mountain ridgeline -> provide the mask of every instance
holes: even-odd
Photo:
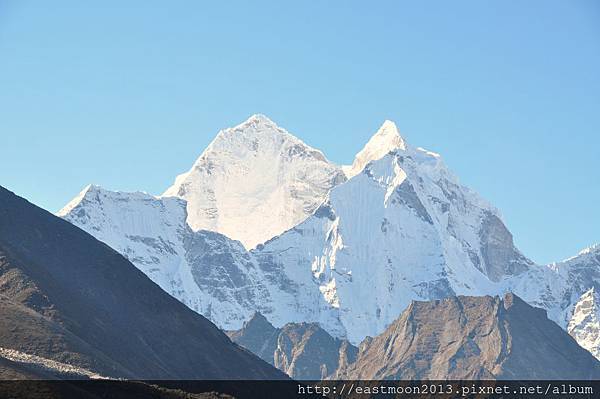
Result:
[[[337,166],[328,161],[321,152],[307,145],[264,116],[256,114],[240,125],[221,131],[186,174],[177,177],[175,184],[159,197],[143,193],[116,192],[90,185],[60,211],[59,215],[117,250],[171,295],[225,330],[237,330],[258,311],[278,329],[288,323],[316,323],[333,337],[358,345],[365,337],[380,335],[412,301],[436,300],[456,295],[481,296],[514,292],[529,304],[547,310],[549,318],[566,330],[574,316],[575,305],[588,290],[600,286],[600,246],[591,247],[565,262],[537,266],[516,248],[498,210],[460,182],[445,165],[440,155],[409,144],[400,134],[394,122],[386,121],[358,154],[351,166]],[[596,345],[593,333],[579,334],[589,347]],[[591,322],[579,329],[595,328]],[[585,317],[577,317],[578,323],[585,323]]]

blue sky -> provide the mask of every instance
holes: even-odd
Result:
[[[157,195],[170,185],[176,175],[188,169],[219,129],[236,124],[255,113],[263,113],[338,163],[348,163],[385,119],[393,119],[409,143],[439,152],[461,180],[499,207],[521,250],[538,263],[564,259],[600,239],[600,4],[596,1],[447,1],[402,2],[396,1],[264,2],[260,1],[180,2],[151,1],[53,2],[0,0],[0,184],[54,212],[90,182],[118,190],[143,190]]]

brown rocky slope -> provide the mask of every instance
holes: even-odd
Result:
[[[482,297],[469,297],[461,296],[426,302],[413,302],[403,314],[380,335],[372,339],[367,339],[361,343],[357,361],[337,373],[337,378],[362,379],[511,379],[534,380],[543,379],[576,380],[600,379],[600,363],[561,328],[547,318],[544,310],[532,307],[515,295],[508,293],[503,298],[486,296]]]

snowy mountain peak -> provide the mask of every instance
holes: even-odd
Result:
[[[398,148],[405,149],[405,144],[403,139],[400,134],[399,130],[397,126],[393,121],[389,120],[385,120],[381,126],[375,134],[372,139],[377,137],[381,137],[385,140],[386,138],[392,140],[392,144],[398,147]]]
[[[408,146],[402,137],[394,121],[386,120],[372,137],[361,151],[357,154],[351,167],[345,171],[349,178],[360,173],[369,162],[380,159],[391,151],[398,150],[406,150]]]
[[[232,127],[221,130],[215,139],[215,140],[220,136],[230,134],[247,134],[256,135],[256,134],[269,136],[270,135],[275,135],[284,136],[288,139],[300,142],[302,140],[291,134],[285,129],[281,128],[278,124],[264,114],[254,114],[241,123]]]
[[[155,197],[142,191],[130,192],[112,191],[95,184],[89,184],[82,189],[79,194],[72,199],[72,200],[56,213],[57,216],[66,218],[76,210],[88,206],[92,203],[95,204],[101,202],[103,198],[108,197],[117,201],[127,202],[131,199],[137,200],[144,199],[150,199],[155,200]],[[171,199],[176,200],[185,204],[185,202],[178,199]]]
[[[57,212],[57,216],[62,217],[66,215],[78,205],[86,196],[95,191],[102,190],[101,187],[93,184],[89,184],[81,190],[77,196],[76,196],[68,203],[61,209]]]
[[[246,126],[254,124],[255,125],[262,124],[267,125],[278,126],[272,120],[265,115],[263,114],[258,113],[250,116],[247,120],[243,122],[239,125],[235,127],[234,128],[234,129],[241,126]]]
[[[221,130],[196,161],[193,168],[205,165],[207,158],[214,157],[219,153],[231,153],[238,157],[246,157],[251,154],[262,153],[279,155],[278,153],[284,147],[293,147],[293,152],[289,156],[308,154],[321,160],[328,162],[322,152],[308,145],[285,129],[280,127],[273,121],[263,114],[255,114],[236,126]],[[166,191],[162,196],[177,196],[173,189],[177,186],[177,182]],[[182,178],[189,173],[178,176],[178,180]]]
[[[322,202],[331,188],[345,180],[345,176],[339,167],[329,162],[321,152],[309,146],[263,115],[256,114],[237,126],[221,130],[188,172],[178,176],[173,186],[166,190],[162,197],[174,196],[187,200],[188,222],[193,230],[205,229],[218,232],[243,243],[245,247],[251,248],[289,229],[312,213]]]

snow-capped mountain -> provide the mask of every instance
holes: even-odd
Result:
[[[173,185],[162,196],[175,196],[188,200],[188,224],[195,230],[205,229],[218,232],[241,242],[247,248],[251,248],[292,227],[310,215],[322,202],[331,188],[346,179],[340,168],[329,162],[321,152],[307,145],[262,115],[254,115],[238,126],[221,131],[200,156],[188,172],[178,176]]]
[[[138,192],[134,193],[113,192],[96,186],[88,186],[70,203],[57,214],[86,231],[116,250],[126,257],[163,289],[222,328],[230,330],[237,329],[257,311],[267,314],[274,323],[279,326],[291,321],[313,320],[315,311],[320,317],[317,321],[329,326],[341,336],[346,332],[340,325],[336,310],[330,307],[313,283],[310,271],[290,276],[286,275],[286,270],[271,262],[264,256],[259,258],[251,252],[247,251],[239,241],[232,240],[221,234],[205,230],[194,231],[187,225],[186,202],[178,198],[161,198]]]
[[[574,306],[573,315],[568,325],[568,333],[573,336],[580,345],[592,353],[596,358],[600,359],[600,296],[594,287],[585,292]]]
[[[600,283],[600,259],[597,246],[567,261],[547,266],[536,265],[519,252],[497,209],[459,182],[437,154],[409,145],[400,135],[394,123],[387,120],[345,171],[348,180],[316,150],[311,149],[264,117],[256,115],[238,127],[221,132],[188,173],[182,176],[161,198],[139,193],[117,193],[90,186],[58,213],[122,253],[164,289],[226,330],[237,329],[258,310],[277,328],[289,322],[317,322],[333,336],[348,338],[353,344],[382,332],[414,300],[438,299],[451,295],[498,295],[511,290],[533,305],[546,309],[550,318],[566,329],[577,301],[595,282]],[[225,229],[254,249],[247,251],[241,243],[229,238]],[[218,193],[213,199],[207,193]]]
[[[496,209],[458,182],[445,166],[439,155],[407,145],[391,122],[387,122],[357,157],[355,165],[366,161],[363,154],[381,155],[380,147],[390,151],[382,158],[369,161],[361,172],[342,184],[332,189],[327,200],[313,215],[293,229],[269,241],[251,252],[259,259],[276,265],[295,281],[303,281],[307,286],[298,293],[307,297],[314,294],[310,287],[318,286],[318,292],[336,312],[340,325],[326,324],[325,315],[319,320],[326,330],[346,337],[353,343],[358,343],[366,336],[374,336],[384,330],[413,299],[436,299],[456,294],[479,295],[502,290],[501,280],[527,271],[533,264],[516,250],[510,234],[502,222]]]

